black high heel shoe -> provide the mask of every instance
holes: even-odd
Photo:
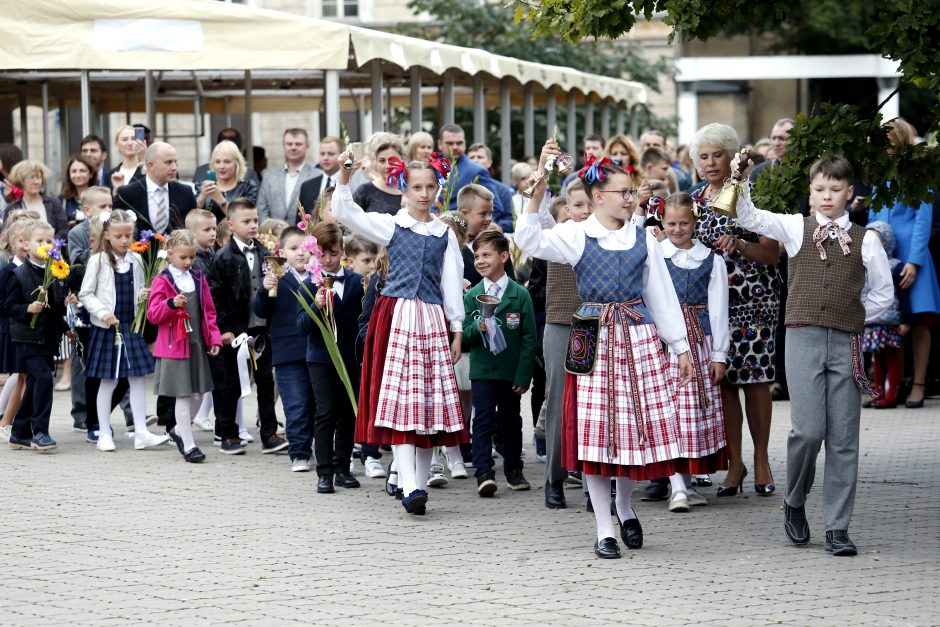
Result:
[[[723,486],[718,488],[716,495],[719,497],[732,497],[737,495],[740,490],[743,495],[743,483],[748,474],[747,468],[745,466],[738,485],[730,487]]]
[[[775,489],[775,484],[772,483],[768,484],[759,484],[755,483],[754,488],[756,493],[761,496],[768,496],[774,493]]]

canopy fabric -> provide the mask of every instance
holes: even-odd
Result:
[[[0,0],[0,69],[23,70],[93,69],[98,70],[164,70],[347,69],[350,31],[342,24],[211,0],[25,0]]]

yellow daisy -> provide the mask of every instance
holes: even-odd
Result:
[[[53,261],[51,265],[51,272],[53,276],[57,279],[66,279],[69,275],[69,264],[64,261]]]
[[[49,253],[52,248],[52,244],[46,244],[41,246],[37,249],[37,253],[39,254],[42,259],[49,259]]]

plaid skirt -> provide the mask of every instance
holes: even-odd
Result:
[[[468,441],[452,363],[446,323],[442,307],[417,300],[391,298],[379,296],[369,324],[364,355],[355,441],[368,444],[414,444],[419,447],[454,446]]]
[[[91,329],[88,348],[86,346],[86,376],[101,379],[115,379],[117,359],[117,348],[114,343],[115,335],[114,327],[105,329],[94,324]],[[154,359],[142,336],[132,332],[127,328],[122,332],[123,344],[118,374],[118,378],[145,376],[154,372]]]
[[[682,459],[677,461],[678,471],[699,474],[707,474],[727,469],[726,440],[721,388],[709,379],[708,371],[712,352],[712,336],[706,336],[704,344],[692,344],[692,350],[698,351],[698,362],[701,368],[701,377],[696,372],[688,385],[676,388],[676,404],[679,420],[679,446]],[[670,352],[668,356],[669,379],[676,385],[680,379],[678,357]],[[704,393],[704,398],[707,403],[703,409],[701,389]]]
[[[652,324],[628,326],[626,330],[632,350],[641,407],[639,414],[631,397],[633,392],[627,364],[627,350],[622,326],[618,323],[613,346],[613,383],[608,380],[608,334],[606,326],[601,328],[594,370],[586,375],[567,375],[563,407],[563,431],[562,454],[564,467],[570,471],[579,470],[585,473],[643,480],[671,476],[676,470],[675,459],[680,458],[678,415],[676,410],[674,385],[667,377],[667,370],[658,333]],[[613,414],[613,443],[609,437],[611,430],[609,409]]]

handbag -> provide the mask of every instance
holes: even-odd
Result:
[[[565,361],[565,368],[568,373],[575,375],[588,375],[594,370],[599,340],[600,322],[602,307],[590,308],[582,306],[572,319],[571,327]]]

